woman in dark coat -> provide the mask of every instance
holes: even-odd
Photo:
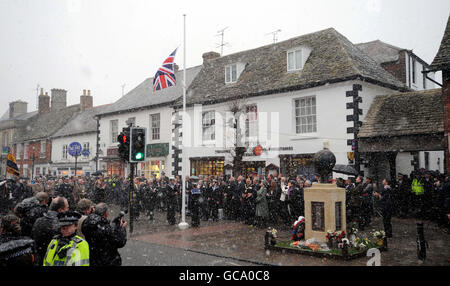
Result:
[[[385,178],[382,182],[383,186],[383,188],[379,191],[381,192],[374,192],[374,196],[376,196],[379,200],[380,206],[382,213],[384,228],[387,237],[392,237],[392,227],[391,220],[393,207],[392,206],[392,190],[389,183]]]
[[[280,197],[280,195],[278,191],[278,185],[275,181],[271,181],[269,189],[266,195],[267,199],[269,215],[269,219],[271,223],[275,224],[278,223],[278,208],[279,208],[278,204]]]

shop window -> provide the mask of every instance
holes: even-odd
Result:
[[[196,175],[194,176],[203,175],[219,175],[223,174],[224,170],[224,160],[222,159],[219,160],[215,159],[191,159],[191,175]]]

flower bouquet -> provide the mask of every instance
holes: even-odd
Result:
[[[329,230],[328,229],[326,236],[327,240],[327,244],[330,249],[334,248],[334,244],[333,242],[337,234],[336,233],[336,232]]]
[[[376,239],[376,243],[378,246],[382,246],[385,238],[386,236],[384,231],[374,231],[372,234],[375,239]]]
[[[270,242],[271,245],[274,246],[276,245],[277,234],[277,230],[273,228],[271,231]]]

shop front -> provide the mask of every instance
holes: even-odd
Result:
[[[125,164],[118,156],[118,148],[108,148],[107,151],[107,156],[101,158],[102,162],[107,164],[106,165],[106,173],[108,173],[104,175],[111,177],[115,176],[120,177],[124,177],[125,175]]]
[[[304,176],[308,179],[314,179],[315,170],[314,166],[313,159],[314,154],[288,154],[286,155],[279,155],[280,159],[280,171],[283,176],[298,176],[296,175]]]
[[[160,178],[163,172],[166,173],[166,167],[167,157],[169,153],[169,143],[156,143],[154,144],[147,144],[146,153],[146,160],[144,170],[144,175],[147,179],[154,178]]]
[[[201,175],[214,176],[223,176],[224,172],[224,157],[200,157],[198,158],[190,158],[190,175],[193,176],[193,175],[197,176]]]

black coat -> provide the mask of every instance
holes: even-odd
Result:
[[[116,224],[111,224],[107,219],[96,214],[90,214],[84,221],[82,225],[82,231],[89,245],[90,259],[90,266],[120,266],[122,262],[118,249],[124,247],[127,241],[126,233],[126,229]]]
[[[42,216],[43,217],[38,218],[34,224],[32,229],[31,236],[35,241],[36,245],[36,252],[37,256],[36,258],[38,265],[42,265],[45,254],[48,246],[54,236],[60,233],[60,229],[56,211],[49,211]]]
[[[392,211],[393,203],[393,198],[392,200],[393,192],[390,186],[386,186],[380,190],[379,193],[381,195],[380,200],[380,206],[382,210],[387,211]]]
[[[47,207],[39,203],[39,202],[35,197],[31,197],[24,200],[17,206],[16,211],[19,215],[21,219],[20,222],[22,235],[27,236],[31,236],[32,229],[34,224],[36,220],[44,215],[47,211]]]

